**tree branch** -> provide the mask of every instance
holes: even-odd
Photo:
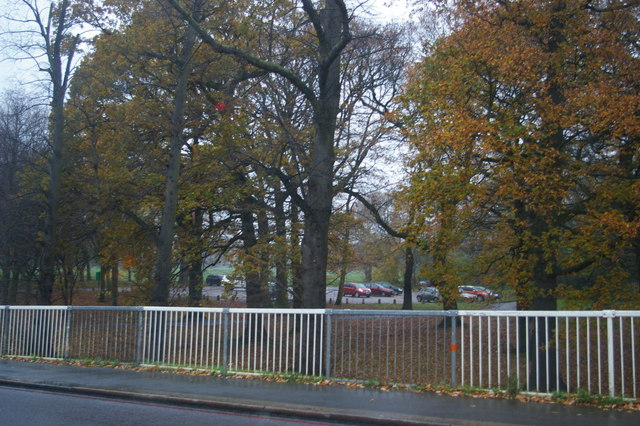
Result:
[[[375,219],[377,224],[383,228],[388,234],[394,237],[404,239],[408,238],[408,234],[405,232],[401,232],[394,229],[383,219],[378,210],[375,206],[366,199],[363,195],[348,188],[345,188],[341,191],[352,196],[362,203],[373,215]]]
[[[305,84],[303,80],[296,74],[290,70],[274,62],[261,59],[240,48],[223,44],[215,40],[176,0],[167,0],[175,9],[189,24],[198,34],[203,41],[207,44],[215,51],[219,53],[232,55],[260,69],[280,75],[289,81],[304,94],[305,97],[312,103],[316,103],[316,96],[312,88]]]

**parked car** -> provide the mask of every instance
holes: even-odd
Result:
[[[473,302],[480,300],[478,295],[477,295],[470,291],[465,290],[465,287],[470,287],[468,286],[460,286],[458,287],[459,293],[459,297],[466,300],[466,301]]]
[[[391,290],[397,295],[401,294],[403,293],[403,289],[386,282],[376,282],[376,284]]]
[[[481,286],[460,286],[459,288],[461,292],[468,293],[472,294],[476,296],[477,300],[481,301],[499,298],[499,294],[495,293],[492,291]]]
[[[395,293],[394,291],[383,286],[377,283],[365,283],[364,285],[371,290],[371,295],[374,296],[392,297]]]
[[[220,275],[210,275],[208,276],[207,276],[205,281],[207,286],[221,286],[224,277]]]
[[[487,292],[489,297],[487,298],[495,299],[499,299],[501,298],[500,294],[493,291],[484,287],[480,286],[474,286],[477,290]]]
[[[371,297],[371,290],[363,284],[357,283],[347,283],[349,282],[345,283],[344,282],[343,293],[345,296],[358,297]]]
[[[440,295],[438,289],[434,287],[424,287],[418,292],[417,297],[418,302],[430,302],[428,303],[436,302],[440,300]]]
[[[421,280],[423,281],[419,281],[419,285],[422,287],[435,287],[435,284],[430,280]]]

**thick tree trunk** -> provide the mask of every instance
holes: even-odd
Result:
[[[260,273],[253,264],[248,264],[246,270],[248,271],[245,276],[246,282],[246,303],[248,308],[263,308],[269,305],[268,293],[266,287],[262,285],[260,278]],[[255,233],[254,218],[250,211],[246,210],[241,213],[242,240],[245,252],[249,253],[253,247],[257,244],[257,239]]]
[[[300,243],[300,237],[298,229],[300,225],[299,216],[299,211],[293,202],[291,205],[290,220],[291,231],[290,229],[291,265],[292,288],[293,296],[293,308],[303,308],[302,294],[303,292],[302,283],[302,274],[301,257],[299,253]]]
[[[100,266],[99,288],[98,302],[102,303],[103,302],[105,301],[106,285],[106,277],[107,271],[108,269],[102,266]]]
[[[275,267],[276,295],[274,303],[275,307],[283,308],[288,306],[288,290],[287,255],[291,251],[287,249],[286,238],[286,220],[284,206],[284,202],[287,196],[284,192],[277,191],[275,195],[275,204],[274,217],[276,238],[279,246],[276,250]]]
[[[338,286],[338,290],[335,304],[338,306],[342,305],[342,301],[344,288],[344,284],[346,279],[347,271],[347,266],[349,262],[349,246],[350,232],[347,228],[342,245],[341,261],[340,270],[339,281]]]
[[[340,54],[330,59],[334,48],[340,39],[342,15],[335,0],[327,0],[326,9],[320,10],[324,36],[320,41],[319,51],[320,55],[319,78],[319,96],[314,105],[314,122],[315,132],[311,157],[311,169],[308,182],[307,207],[305,214],[305,230],[302,251],[303,275],[303,303],[306,308],[324,308],[326,304],[326,272],[328,253],[328,243],[329,221],[332,210],[333,190],[334,143],[337,115],[339,110],[340,92]]]
[[[366,264],[364,267],[365,282],[372,282],[373,280],[373,266],[369,264]]]
[[[64,112],[64,102],[65,90],[62,85],[62,75],[60,58],[57,58],[56,64],[52,64],[52,69],[56,70],[58,75],[53,78],[52,123],[53,129],[51,141],[51,156],[49,162],[49,185],[46,192],[47,200],[43,238],[43,250],[41,264],[41,273],[38,283],[38,293],[37,300],[39,305],[50,305],[52,301],[52,294],[55,276],[55,253],[58,237],[57,233],[58,225],[58,207],[60,195],[61,175],[63,156],[62,152],[64,140],[63,134],[65,121]]]
[[[556,347],[557,343],[556,336],[555,321],[547,320],[543,316],[530,321],[529,346],[529,382],[538,391],[544,392],[553,391],[566,391],[566,385],[562,377],[556,380],[559,367],[556,362]],[[557,310],[556,290],[557,286],[557,279],[555,275],[547,273],[548,263],[544,259],[544,254],[541,250],[538,254],[539,258],[534,268],[533,277],[536,287],[536,295],[531,304],[531,310],[552,311]]]
[[[198,249],[188,258],[188,276],[189,298],[189,306],[198,306],[202,303],[203,296],[202,285],[203,287],[202,272],[202,255],[203,251],[200,244],[203,221],[203,212],[200,208],[192,212],[189,227],[193,241],[197,241],[197,245]]]
[[[408,245],[405,249],[405,265],[403,283],[403,310],[412,310],[412,283],[415,259],[414,256],[413,248]]]
[[[11,305],[17,304],[17,300],[18,286],[21,275],[18,271],[14,269],[11,273],[9,284],[9,288],[8,299],[7,303]]]
[[[112,306],[118,306],[118,295],[119,273],[119,266],[117,260],[113,265],[111,269],[110,291],[111,295],[111,302]]]
[[[0,278],[0,305],[7,305],[9,300],[10,273],[10,269],[3,266],[2,271]]]
[[[191,57],[196,37],[195,29],[189,27],[179,60],[179,74],[177,79],[174,97],[174,105],[171,120],[171,137],[165,188],[164,205],[160,228],[160,233],[157,240],[157,254],[154,272],[154,282],[151,294],[150,305],[165,306],[169,301],[169,290],[172,267],[172,253],[178,197],[178,184],[181,162],[181,151],[184,144],[183,136],[184,126],[184,111],[186,103],[187,82],[191,68]],[[193,5],[197,13],[198,4]]]

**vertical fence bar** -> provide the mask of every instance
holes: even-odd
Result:
[[[2,338],[0,342],[0,355],[8,355],[8,337],[9,329],[10,311],[9,306],[5,306],[2,312]]]
[[[487,355],[488,363],[487,367],[488,387],[491,388],[492,386],[492,368],[491,345],[492,341],[491,336],[491,318],[490,315],[487,319]]]
[[[325,363],[325,376],[328,381],[331,377],[331,353],[332,331],[332,310],[326,310],[326,331],[327,335],[326,338]]]
[[[624,343],[623,322],[623,318],[619,316],[619,339],[620,361],[620,396],[625,396],[625,381],[624,368],[625,364],[624,355]]]
[[[588,316],[586,319],[586,337],[587,341],[586,345],[587,353],[587,389],[590,394],[591,392],[591,344],[590,323],[590,319]]]
[[[597,349],[598,371],[598,393],[602,395],[602,371],[601,348],[601,320],[598,316],[596,320],[597,330]]]
[[[144,312],[141,308],[138,312],[137,321],[137,327],[136,350],[136,364],[142,364],[143,350],[143,316]]]
[[[222,350],[222,366],[221,373],[226,375],[227,371],[228,355],[229,327],[229,309],[224,307],[222,317],[223,322],[222,327],[223,325]]]
[[[64,354],[63,359],[70,359],[70,344],[71,334],[73,319],[73,310],[71,306],[68,306],[66,312],[66,322],[65,343]]]
[[[636,342],[635,335],[635,325],[634,318],[630,316],[630,325],[631,347],[632,367],[633,389],[633,395],[632,393],[633,398],[637,398],[637,394],[636,385],[638,379],[636,375],[636,363],[635,340]]]
[[[567,316],[565,319],[565,346],[566,378],[567,392],[570,392],[570,352],[569,348],[570,344],[570,330],[569,319]]]
[[[457,384],[456,378],[457,378],[456,372],[457,370],[457,326],[458,316],[456,311],[450,318],[452,323],[451,328],[451,386],[456,386]]]
[[[607,323],[607,348],[608,376],[609,396],[614,398],[615,394],[615,378],[614,355],[614,343],[613,318],[615,315],[614,311],[608,310],[610,311],[603,311],[603,314],[606,319]]]

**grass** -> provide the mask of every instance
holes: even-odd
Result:
[[[611,408],[620,407],[625,405],[625,400],[621,397],[611,397],[603,395],[591,394],[586,389],[578,389],[576,393],[574,394],[563,392],[554,392],[551,396],[551,400],[558,403],[587,405],[605,408]]]

